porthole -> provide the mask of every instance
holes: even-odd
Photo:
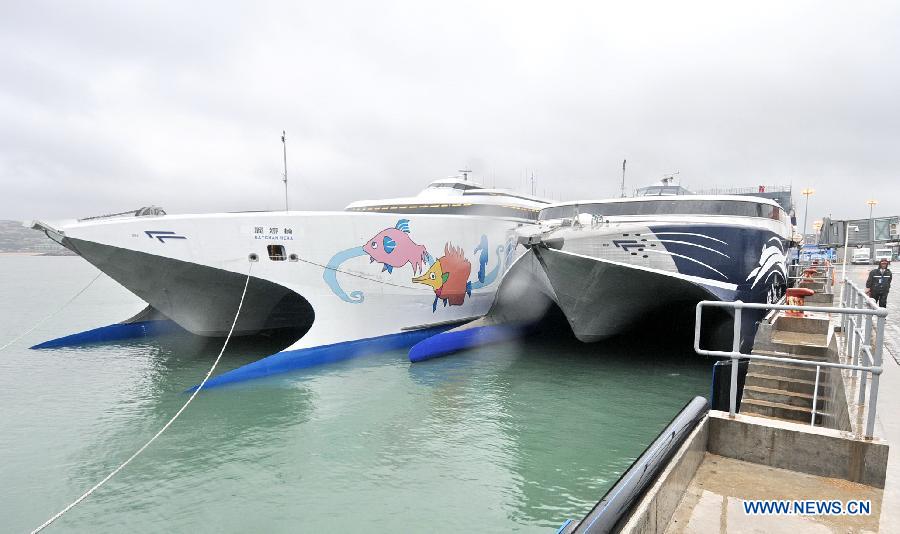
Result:
[[[293,253],[289,255],[289,260],[293,262],[299,261],[299,258],[297,254]]]
[[[252,262],[258,262],[258,255],[255,253],[250,253],[248,257],[249,261]]]

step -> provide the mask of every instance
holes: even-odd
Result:
[[[828,351],[827,340],[827,335],[811,334],[805,334],[790,332],[774,332],[769,343],[762,344],[758,349],[769,350],[791,354],[827,355]]]
[[[830,318],[828,314],[812,312],[805,312],[803,316],[798,316],[788,315],[787,312],[776,317],[773,323],[774,330],[780,333],[811,335],[826,336],[830,326]]]
[[[809,380],[814,381],[816,372],[814,367],[808,367],[797,364],[788,364],[772,362],[756,361],[752,361],[748,367],[748,373],[776,376],[785,378]],[[823,379],[820,374],[820,381]]]
[[[813,398],[811,394],[788,391],[751,385],[744,387],[743,398],[748,399],[765,401],[787,405],[795,407],[812,408]],[[821,394],[818,396],[817,406],[822,407],[825,400]]]
[[[805,305],[812,306],[833,306],[835,294],[818,293],[804,299]]]
[[[797,407],[775,402],[751,399],[742,399],[740,410],[743,413],[756,414],[784,420],[809,423],[812,412],[810,408]],[[816,424],[821,424],[822,418],[822,414],[817,412],[816,419]]]
[[[814,362],[821,362],[825,363],[829,362],[828,356],[827,354],[791,353],[775,350],[754,350],[753,354],[783,358],[789,358],[809,361]]]
[[[822,281],[817,281],[805,282],[801,279],[799,286],[803,288],[811,289],[817,293],[820,293],[824,291],[825,283]]]
[[[777,375],[769,375],[762,373],[752,373],[748,372],[745,382],[746,386],[756,386],[782,390],[786,391],[804,393],[811,395],[815,386],[815,379],[809,379],[791,378]],[[830,387],[824,379],[824,374],[820,374],[819,389],[819,394],[826,395],[829,391]]]

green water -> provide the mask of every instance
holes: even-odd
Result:
[[[708,393],[710,365],[683,345],[678,352],[662,342],[663,333],[644,339],[589,345],[545,338],[493,346],[442,359],[410,365],[404,352],[387,353],[203,392],[173,426],[127,468],[47,530],[65,532],[334,532],[551,532],[566,519],[583,516],[688,399]],[[26,348],[39,341],[118,321],[144,307],[138,299],[104,276],[71,306],[0,355],[0,531],[21,532],[36,527],[92,486],[148,440],[185,401],[184,389],[200,381],[220,346],[188,337],[37,351]],[[0,347],[59,306],[97,274],[91,266],[74,257],[0,257]],[[243,343],[225,353],[222,372],[257,358],[254,346]]]

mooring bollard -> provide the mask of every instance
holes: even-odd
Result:
[[[786,294],[786,304],[793,306],[803,306],[805,297],[813,295],[815,293],[813,290],[806,288],[788,288]],[[798,317],[804,317],[804,312],[795,310],[789,310],[785,311],[785,316]]]

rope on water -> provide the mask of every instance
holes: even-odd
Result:
[[[220,360],[231,338],[245,298],[252,270],[252,264],[250,262],[245,283],[238,307],[232,324],[221,350],[204,378],[184,404],[164,426],[146,443],[131,456],[99,482],[59,512],[31,532],[33,534],[40,532],[89,496],[125,467],[155,441],[182,413],[194,399],[207,382]]]
[[[0,352],[14,344],[33,331],[45,322],[56,315],[74,301],[78,297],[86,291],[103,273],[100,272],[84,287],[74,295],[59,308],[36,323],[30,328],[1,347],[0,348]]]

